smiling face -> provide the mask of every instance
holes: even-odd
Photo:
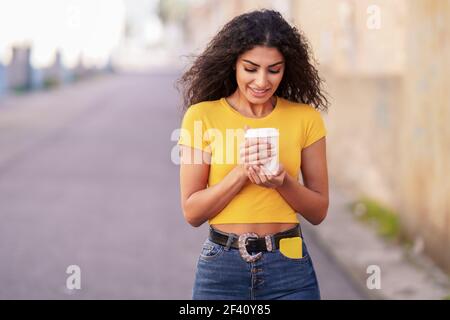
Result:
[[[274,95],[283,77],[285,64],[283,55],[275,48],[271,48],[263,46],[258,46],[242,54],[238,59],[236,65],[236,79],[241,95],[245,96],[248,101],[253,104],[262,104]]]

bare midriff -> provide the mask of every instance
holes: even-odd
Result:
[[[216,224],[212,225],[215,229],[224,232],[229,233],[233,233],[239,235],[246,233],[256,233],[259,237],[263,237],[269,234],[272,234],[288,230],[297,226],[298,223],[252,223],[250,224]]]

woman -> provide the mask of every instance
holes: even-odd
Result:
[[[328,184],[325,143],[326,130],[319,109],[327,110],[328,102],[321,89],[321,79],[312,63],[306,39],[295,27],[291,27],[277,11],[259,10],[238,16],[231,21],[216,35],[179,82],[184,88],[184,105],[188,107],[183,119],[179,142],[181,159],[180,178],[182,208],[186,221],[196,228],[208,220],[210,227],[210,233],[203,246],[198,262],[192,299],[320,299],[320,293],[313,265],[302,236],[297,213],[316,226],[326,217],[328,206]],[[247,128],[276,128],[279,133],[279,148],[266,139],[244,139]],[[279,159],[278,172],[270,172],[264,165],[274,157]],[[301,169],[304,185],[297,181]]]

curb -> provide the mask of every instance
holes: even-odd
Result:
[[[318,231],[313,228],[309,228],[310,235],[313,239],[324,251],[329,257],[342,271],[347,277],[351,281],[352,286],[363,296],[368,298],[363,300],[387,300],[387,298],[375,289],[372,290],[368,289],[366,284],[360,277],[360,273],[355,270],[353,266],[345,261],[345,259],[341,259],[335,252],[332,248],[320,235]]]
[[[308,228],[313,239],[336,264],[348,278],[355,289],[368,299],[373,300],[440,300],[447,296],[450,291],[450,278],[441,270],[425,255],[417,255],[411,260],[411,255],[402,247],[386,241],[382,238],[368,225],[356,220],[349,210],[347,206],[353,199],[351,194],[346,194],[334,185],[330,193],[330,204],[328,217],[318,226]],[[372,273],[367,271],[369,266],[379,267],[379,280],[382,287],[371,289],[367,285],[367,280],[371,278]]]

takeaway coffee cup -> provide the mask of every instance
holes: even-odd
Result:
[[[266,138],[269,143],[272,144],[272,153],[273,151],[272,160],[269,162],[265,163],[264,167],[271,173],[274,175],[278,172],[279,164],[279,133],[278,129],[274,128],[255,128],[253,129],[248,129],[245,134],[245,139],[254,138]]]

